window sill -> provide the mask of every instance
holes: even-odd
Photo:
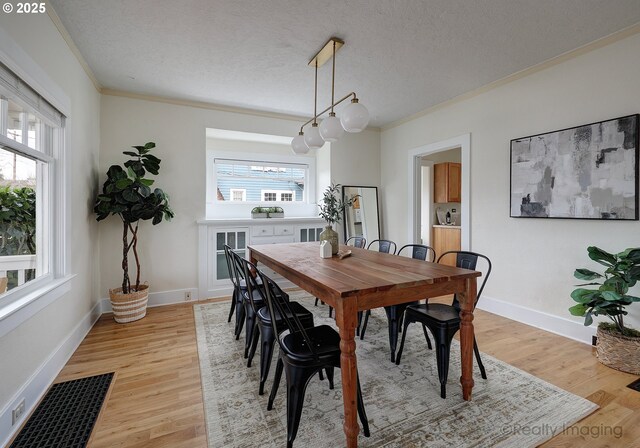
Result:
[[[71,290],[71,284],[70,280],[74,278],[75,274],[53,280],[30,292],[0,308],[0,337],[2,337],[16,328],[44,308],[52,303],[57,299]],[[0,304],[2,300],[0,297]]]

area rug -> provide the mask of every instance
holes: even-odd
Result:
[[[469,403],[463,400],[459,381],[460,373],[459,344],[453,341],[446,399],[441,399],[435,352],[428,349],[420,325],[409,326],[401,365],[397,366],[389,361],[387,321],[383,310],[373,310],[364,341],[357,339],[358,366],[371,433],[369,438],[359,435],[358,446],[411,448],[424,447],[533,447],[556,435],[597,409],[597,404],[563,390],[485,354],[481,355],[489,378],[483,381],[475,364],[473,398]],[[268,379],[265,396],[258,395],[259,373],[259,352],[250,369],[243,358],[244,337],[237,342],[233,336],[233,322],[227,323],[228,303],[194,305],[209,447],[271,447],[278,448],[286,446],[286,390],[283,379],[272,412],[266,409],[273,378]],[[345,445],[340,372],[336,370],[334,391],[316,376],[309,384],[295,446],[307,448],[341,447]],[[290,292],[291,300],[297,300],[314,313],[315,324],[336,325],[332,318],[328,318],[328,306],[313,307],[314,298],[302,290]],[[278,354],[276,350],[270,376],[272,377]]]

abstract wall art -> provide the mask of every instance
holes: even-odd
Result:
[[[638,167],[639,151],[638,114],[511,140],[511,171],[510,216],[526,218],[567,218],[623,220],[638,220]]]

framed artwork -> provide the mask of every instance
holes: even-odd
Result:
[[[521,218],[566,218],[585,219],[638,220],[638,169],[639,151],[638,114],[623,117],[532,136],[511,140],[510,216]]]

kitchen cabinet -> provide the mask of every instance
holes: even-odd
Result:
[[[434,203],[440,203],[461,202],[461,164],[459,163],[447,162],[447,163],[434,164]]]
[[[433,226],[433,246],[437,257],[446,252],[454,250],[457,251],[461,250],[461,231],[460,227],[448,226]],[[447,265],[454,266],[456,265],[456,258],[454,253],[443,258],[440,262]]]

